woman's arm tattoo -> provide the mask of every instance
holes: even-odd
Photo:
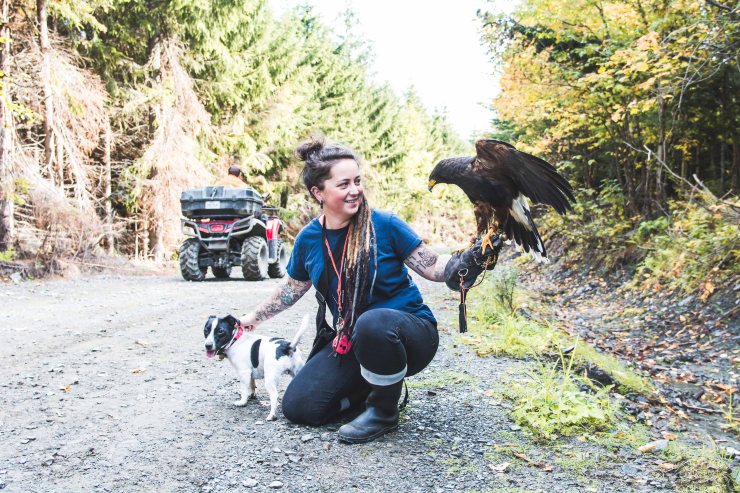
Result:
[[[405,260],[405,264],[420,275],[426,279],[439,282],[444,280],[444,270],[448,260],[448,256],[441,257],[435,252],[426,246],[422,244],[409,255]]]
[[[294,304],[311,288],[311,281],[299,281],[288,277],[271,295],[268,300],[255,310],[255,322],[262,322],[271,318]]]

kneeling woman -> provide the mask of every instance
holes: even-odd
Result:
[[[268,300],[242,320],[244,326],[255,326],[292,305],[313,286],[317,289],[319,312],[317,319],[319,334],[307,363],[289,385],[283,397],[282,410],[287,419],[296,423],[320,425],[335,418],[343,411],[366,404],[365,412],[338,430],[340,440],[353,443],[370,441],[398,427],[398,404],[404,378],[419,372],[430,363],[438,347],[437,323],[407,271],[406,265],[426,279],[446,282],[453,289],[459,289],[460,272],[465,273],[464,284],[469,287],[481,271],[485,258],[477,245],[456,256],[441,258],[426,246],[414,231],[394,214],[370,209],[364,196],[358,157],[349,148],[313,139],[300,145],[296,151],[304,163],[302,175],[306,188],[322,207],[322,215],[307,224],[297,236],[287,269],[288,276]],[[333,330],[324,323],[324,300],[333,314]]]

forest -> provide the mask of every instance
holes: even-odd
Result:
[[[468,145],[452,132],[443,114],[430,114],[411,90],[402,97],[370,77],[366,61],[370,55],[362,40],[352,38],[350,25],[344,32],[332,32],[306,7],[274,19],[265,0],[204,2],[136,1],[4,3],[2,69],[3,119],[0,249],[7,259],[31,259],[43,269],[54,271],[66,259],[85,260],[105,253],[158,261],[173,257],[179,240],[180,192],[185,188],[212,184],[234,161],[242,165],[250,184],[278,198],[288,221],[305,219],[310,212],[299,185],[293,150],[300,140],[317,131],[354,147],[363,157],[378,207],[391,207],[409,219],[419,203],[430,200],[424,176],[429,165],[444,155],[463,153]],[[445,229],[445,213],[426,222],[429,233]]]
[[[328,27],[305,5],[276,18],[266,1],[39,0],[35,2],[2,1],[2,138],[0,142],[0,249],[4,261],[29,260],[38,274],[57,271],[62,263],[113,255],[160,261],[175,256],[179,239],[179,194],[183,189],[212,183],[231,163],[241,163],[251,184],[275,197],[294,233],[315,211],[303,197],[293,152],[298,141],[317,131],[353,147],[362,155],[374,205],[402,214],[428,241],[453,245],[461,239],[459,224],[473,221],[465,200],[453,189],[431,195],[425,191],[425,177],[438,158],[472,153],[473,136],[457,136],[442,113],[430,113],[411,89],[400,96],[371,72],[372,49],[353,34],[351,14],[343,26]],[[549,218],[544,232],[570,256],[589,251],[598,269],[607,272],[625,267],[657,285],[663,280],[685,291],[724,282],[737,275],[738,185],[740,178],[740,144],[738,136],[738,6],[704,0],[556,1],[523,1],[511,16],[479,11],[481,42],[490,52],[491,70],[500,74],[501,93],[491,104],[496,116],[486,136],[502,139],[552,162],[574,183],[580,198],[575,212],[565,218]]]
[[[545,1],[523,2],[513,17],[480,14],[484,25],[483,36],[502,75],[502,95],[493,103],[499,114],[493,134],[557,162],[581,190],[576,213],[563,221],[553,219],[550,237],[559,236],[570,255],[591,257],[603,273],[624,269],[638,275],[636,280],[648,289],[698,290],[705,299],[719,282],[737,283],[739,211],[737,197],[740,170],[739,123],[738,6],[711,1],[633,1],[616,2],[586,1],[573,2]]]

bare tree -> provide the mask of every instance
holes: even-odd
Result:
[[[9,17],[11,0],[0,0],[0,15],[2,16],[0,28],[0,37],[2,41],[0,45],[0,89],[0,219],[0,251],[5,251],[13,247],[15,233],[13,200],[14,190],[14,180],[12,170],[13,136],[14,132],[12,114],[9,105],[9,95],[8,72],[10,56],[10,40]]]
[[[48,33],[47,16],[46,8],[47,4],[47,0],[37,0],[37,18],[39,30],[39,42],[42,56],[41,69],[41,82],[43,90],[44,108],[43,130],[44,134],[44,162],[50,179],[53,183],[55,179],[54,161],[55,157],[54,140],[54,112],[51,81],[51,60],[50,45]],[[61,171],[61,163],[57,163],[60,168]]]

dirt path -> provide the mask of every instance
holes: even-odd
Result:
[[[670,478],[658,471],[656,458],[636,455],[625,448],[562,440],[547,446],[538,445],[508,417],[508,403],[487,397],[487,390],[520,374],[527,363],[501,358],[480,359],[459,343],[451,322],[456,316],[456,300],[440,285],[422,284],[425,297],[441,321],[441,349],[430,367],[410,380],[411,400],[398,432],[368,445],[348,446],[337,443],[334,434],[340,423],[318,429],[289,424],[281,415],[277,422],[265,422],[266,406],[253,402],[243,409],[231,406],[238,388],[229,364],[204,358],[202,325],[209,314],[243,314],[267,295],[277,281],[251,283],[242,281],[187,283],[173,273],[153,276],[101,276],[72,280],[0,285],[0,323],[6,343],[0,346],[0,444],[0,489],[19,492],[130,491],[381,491],[499,491],[594,492],[673,491]],[[290,311],[263,325],[259,332],[291,336],[304,312],[314,313],[314,299],[310,292]],[[266,396],[259,381],[258,395]],[[301,345],[307,350],[310,336]]]

